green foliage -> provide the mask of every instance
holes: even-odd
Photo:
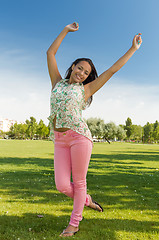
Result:
[[[90,118],[86,120],[88,126],[91,132],[92,136],[94,136],[98,138],[99,139],[103,137],[105,124],[104,125],[104,120],[103,120],[99,118]]]
[[[146,125],[142,127],[141,125],[134,125],[132,124],[132,120],[129,118],[127,118],[126,123],[125,125],[121,125],[117,126],[112,122],[105,124],[103,136],[103,138],[112,139],[118,138],[116,139],[119,140],[126,139],[137,142],[153,143],[159,143],[159,123],[156,119],[155,123],[151,123],[151,125],[148,121]]]
[[[154,123],[152,136],[155,142],[159,142],[159,123],[156,119],[156,122]]]
[[[127,137],[129,140],[132,133],[132,120],[128,117],[126,121],[126,122],[125,128]]]
[[[117,127],[117,131],[116,136],[118,140],[122,140],[126,138],[126,131],[122,128],[124,127],[118,126]]]
[[[144,140],[145,142],[149,142],[149,143],[153,141],[153,135],[152,137],[153,133],[153,124],[150,124],[148,121],[147,123],[144,127]]]
[[[143,131],[143,127],[139,125],[132,125],[131,128],[132,128],[131,139],[132,139],[139,142],[142,141]]]
[[[36,132],[39,139],[46,138],[49,134],[49,130],[47,126],[46,128],[46,126],[42,120],[41,119],[37,127],[37,132]]]
[[[2,131],[1,129],[0,132],[0,139],[2,139],[6,138],[7,133]]]
[[[111,122],[106,124],[105,125],[104,138],[106,138],[110,140],[112,139],[116,139],[115,138],[117,134],[117,128],[115,124],[116,123]]]
[[[103,120],[99,118],[90,118],[86,120],[88,126],[91,132],[92,136],[97,138],[100,139],[105,139],[112,140],[116,139],[121,140],[125,138],[126,136],[125,130],[121,127],[120,126],[116,126],[115,123],[111,122],[106,124],[105,125],[104,120]]]
[[[38,139],[43,139],[48,138],[49,134],[49,127],[47,127],[41,119],[39,122],[39,124],[37,123],[35,118],[34,117],[30,117],[30,120],[27,119],[24,124],[18,124],[16,123],[12,126],[11,127],[9,133],[8,133],[10,138],[19,139]]]
[[[97,118],[90,118],[86,120],[85,118],[85,120],[91,132],[92,136],[98,139],[102,140],[126,140],[138,142],[149,143],[159,143],[159,123],[156,119],[155,123],[151,123],[147,122],[143,127],[140,125],[134,125],[132,124],[132,120],[128,117],[126,121],[125,120],[125,125],[122,125],[116,126],[116,124],[112,122],[106,123],[105,124],[103,119]],[[9,133],[4,133],[0,130],[0,138],[7,138],[7,134],[10,138],[17,139],[47,139],[49,136],[50,129],[49,124],[47,127],[41,119],[38,124],[35,118],[30,116],[30,120],[27,119],[24,124],[19,124],[15,123],[10,129]]]
[[[126,135],[125,136],[125,131],[122,127],[114,125],[116,124],[112,122],[105,124],[103,119],[97,118],[90,118],[86,120],[88,126],[91,132],[92,136],[97,138],[100,139],[105,139],[112,140],[116,138],[119,140],[124,139]]]

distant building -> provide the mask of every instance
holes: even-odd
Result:
[[[4,132],[8,132],[10,129],[10,127],[14,125],[17,121],[16,120],[12,120],[8,119],[0,118],[0,130]]]

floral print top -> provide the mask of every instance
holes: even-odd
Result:
[[[56,128],[69,128],[78,133],[83,135],[89,139],[93,142],[92,136],[90,131],[86,123],[82,118],[82,110],[86,109],[87,105],[87,102],[85,102],[85,95],[83,83],[74,83],[70,84],[68,79],[61,79],[55,86],[53,90],[51,91],[50,104],[50,116],[48,117],[50,128],[50,138],[54,143],[54,126],[53,122],[55,115],[56,117]]]

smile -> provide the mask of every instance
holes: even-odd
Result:
[[[77,75],[76,76],[78,80],[80,80],[82,79]]]

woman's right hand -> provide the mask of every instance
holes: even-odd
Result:
[[[73,22],[75,23],[70,24],[65,27],[66,28],[68,32],[73,32],[78,30],[79,28],[79,24],[77,22]]]
[[[140,47],[142,43],[142,40],[141,35],[143,34],[140,33],[138,34],[136,34],[133,39],[132,46],[135,50],[138,50]]]

